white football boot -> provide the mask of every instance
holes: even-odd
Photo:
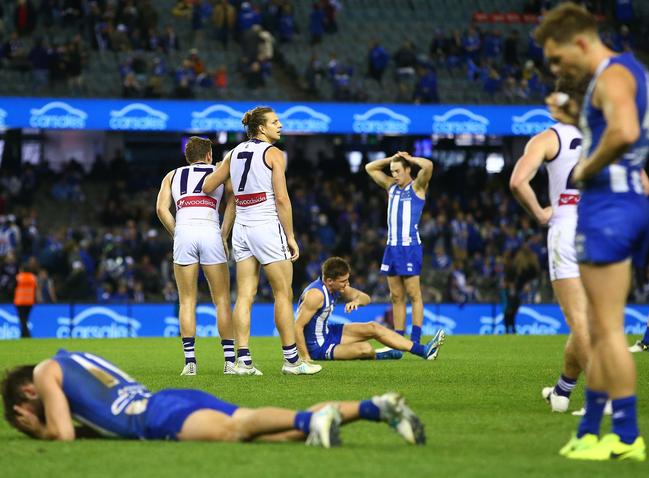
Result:
[[[180,375],[183,376],[196,376],[197,374],[197,366],[195,362],[186,363]]]
[[[338,446],[341,444],[340,433],[340,426],[342,419],[339,409],[336,405],[328,405],[313,414],[310,421],[310,431],[306,441],[306,445],[311,446],[319,446],[325,448],[329,448],[333,446]]]

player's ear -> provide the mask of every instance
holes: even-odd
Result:
[[[38,398],[38,394],[36,390],[35,385],[32,383],[28,383],[21,386],[21,391],[24,396],[29,400],[33,400]]]

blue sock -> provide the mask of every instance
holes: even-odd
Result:
[[[222,339],[221,344],[223,349],[224,357],[224,361],[234,363],[235,361],[235,355],[234,344],[235,344],[234,340],[226,339]]]
[[[250,352],[248,348],[239,348],[237,351],[237,356],[238,360],[242,361],[246,366],[252,365],[252,360],[250,354]]]
[[[185,355],[185,364],[192,363],[196,363],[195,352],[195,337],[184,337],[182,338],[184,357]]]
[[[563,396],[569,398],[573,390],[576,385],[577,380],[569,378],[562,374],[556,384],[554,388],[554,392],[558,395]]]
[[[641,341],[646,345],[649,345],[649,324]]]
[[[291,344],[293,345],[286,346],[282,346],[284,359],[288,362],[293,364],[297,362],[299,358],[296,346],[296,344]]]
[[[395,332],[400,335],[403,336],[405,335],[405,330],[398,329],[400,330],[395,329]]]
[[[423,358],[426,356],[425,346],[419,343],[415,342],[410,350],[410,353],[419,356]]]
[[[419,326],[414,325],[412,326],[411,335],[411,341],[418,344],[420,342],[421,338],[421,327]]]
[[[635,395],[628,397],[612,400],[612,408],[613,412],[612,421],[612,432],[616,434],[620,437],[621,441],[627,444],[631,444],[635,441],[639,434],[636,409],[637,400]]]
[[[306,435],[308,435],[310,431],[310,423],[313,412],[305,411],[300,411],[296,413],[294,421],[294,428],[301,431]]]
[[[372,400],[365,400],[360,402],[359,407],[359,415],[361,419],[373,421],[380,421],[380,411],[379,407],[372,402]]]
[[[577,437],[580,438],[586,434],[590,434],[599,435],[604,409],[608,396],[607,392],[594,391],[586,388],[585,393],[586,402],[585,405],[585,414],[582,418],[578,428]]]

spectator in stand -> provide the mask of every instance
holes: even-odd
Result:
[[[485,59],[489,60],[496,61],[502,57],[503,51],[503,42],[500,30],[496,30],[492,31],[487,31],[485,34],[483,48],[483,55]]]
[[[164,32],[161,37],[160,41],[163,49],[166,54],[177,53],[180,49],[180,45],[178,36],[174,29],[171,25],[166,25]]]
[[[78,25],[83,15],[83,9],[82,0],[63,0],[62,17],[63,26],[67,27],[76,26]]]
[[[140,31],[144,33],[152,30],[156,31],[158,28],[158,12],[154,6],[152,0],[141,0],[139,3],[139,13],[138,20]]]
[[[40,298],[39,302],[44,303],[57,303],[57,298],[56,291],[54,281],[50,277],[47,270],[43,268],[41,268],[38,273],[38,289],[40,293]]]
[[[171,12],[173,16],[181,18],[190,18],[192,13],[192,0],[178,0],[175,5],[172,9]]]
[[[435,72],[432,68],[418,67],[419,75],[415,88],[413,97],[415,104],[439,103],[439,98],[437,86],[437,78]]]
[[[212,24],[215,31],[216,38],[220,41],[224,48],[227,48],[230,37],[233,35],[236,27],[237,17],[235,8],[230,4],[228,0],[219,0],[212,10]]]
[[[504,43],[503,56],[503,60],[506,64],[513,65],[517,65],[520,63],[519,60],[518,45],[519,41],[519,34],[517,30],[512,30],[508,35]]]
[[[634,41],[632,35],[628,26],[623,24],[619,27],[619,31],[613,36],[613,50],[620,52],[627,52],[632,51],[634,45]]]
[[[462,45],[464,52],[465,58],[469,59],[469,58],[475,61],[479,58],[481,49],[481,43],[480,36],[477,30],[471,25],[465,33],[462,38]]]
[[[499,73],[497,69],[490,66],[488,76],[484,82],[483,88],[485,92],[492,96],[500,92],[502,88],[502,80]]]
[[[389,62],[389,54],[381,44],[377,41],[375,41],[370,49],[368,57],[368,76],[380,83],[382,83],[382,78]]]
[[[261,18],[259,14],[252,6],[249,2],[245,1],[241,3],[241,4],[237,18],[237,29],[239,34],[243,34],[249,30],[256,25],[260,25],[261,21]]]
[[[34,85],[35,90],[39,92],[49,85],[49,75],[51,56],[48,48],[42,38],[38,37],[35,41],[34,45],[29,53],[28,57],[32,66]]]
[[[31,1],[32,0],[17,0],[17,2],[14,14],[14,26],[19,36],[24,37],[30,35],[34,30],[36,23],[36,11]]]
[[[321,4],[323,9],[324,15],[324,28],[325,32],[330,33],[334,33],[338,31],[338,28],[336,19],[337,13],[341,8],[340,3],[336,0],[321,0]]]
[[[324,27],[325,17],[324,12],[320,3],[317,2],[313,4],[309,19],[309,29],[311,36],[311,45],[319,44],[321,42],[324,31]]]
[[[293,38],[295,31],[295,21],[293,9],[291,5],[286,1],[282,6],[280,10],[278,25],[278,29],[277,31],[280,42],[291,42]]]
[[[632,0],[615,0],[615,16],[617,21],[623,24],[628,24],[634,21],[634,12],[632,2]]]
[[[130,71],[124,76],[122,87],[122,98],[137,98],[142,97],[143,90],[142,86],[139,82],[134,72]]]
[[[417,64],[417,59],[414,47],[411,41],[406,41],[394,55],[394,60],[396,69],[397,81],[400,82],[411,80],[415,75],[415,68]]]
[[[219,91],[224,92],[228,89],[228,75],[226,66],[222,64],[217,69],[214,74],[213,81],[214,85]]]

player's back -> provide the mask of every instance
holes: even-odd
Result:
[[[231,151],[230,172],[235,198],[236,210],[236,223],[248,226],[253,226],[276,220],[278,217],[272,180],[272,170],[266,161],[266,152],[274,145],[255,139],[240,144]]]
[[[298,307],[301,305],[308,291],[314,289],[321,291],[324,297],[323,304],[316,312],[304,328],[304,335],[308,347],[321,346],[325,343],[325,338],[328,332],[328,320],[334,308],[339,297],[339,293],[330,293],[320,277],[307,286],[302,293],[299,300]]]
[[[548,174],[549,194],[553,212],[550,225],[567,220],[576,221],[577,215],[577,206],[580,196],[579,191],[570,182],[570,176],[580,157],[582,140],[581,133],[575,126],[558,123],[551,127],[558,139],[559,148],[555,157],[545,163]]]
[[[145,433],[146,410],[151,393],[146,388],[110,362],[94,354],[79,352],[69,352],[61,348],[53,358],[61,367],[63,378],[62,389],[67,398],[72,416],[79,422],[92,428],[105,437],[143,438]]]
[[[425,200],[418,197],[413,188],[415,182],[411,182],[403,188],[394,183],[388,190],[388,232],[387,245],[392,246],[409,246],[415,244],[421,244],[420,237],[418,231],[418,225],[422,212]]]
[[[592,105],[592,95],[599,76],[610,66],[619,65],[625,68],[633,76],[636,86],[635,101],[638,113],[638,121],[641,129],[639,137],[635,143],[631,145],[621,158],[605,167],[592,178],[586,181],[584,188],[584,196],[591,193],[608,195],[612,194],[643,195],[641,176],[649,149],[649,87],[649,77],[645,68],[631,53],[624,53],[607,59],[600,64],[590,83],[584,99],[580,120],[580,128],[583,134],[583,144],[584,152],[589,158],[600,143],[604,131],[607,126],[603,111]]]
[[[202,189],[205,178],[216,169],[214,165],[203,163],[196,163],[191,165],[180,167],[174,171],[171,182],[171,190],[176,210],[176,225],[182,225],[203,222],[219,225],[218,207],[223,195],[223,185],[220,186],[210,193],[203,193]]]

